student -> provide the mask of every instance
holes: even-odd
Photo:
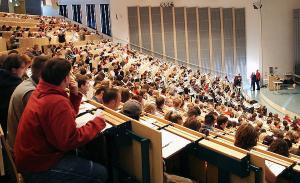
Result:
[[[228,118],[226,116],[220,115],[222,116],[218,116],[217,121],[217,123],[216,128],[220,130],[225,130],[226,127],[228,122]]]
[[[96,117],[81,128],[76,128],[76,124],[75,119],[78,112],[82,96],[78,91],[75,79],[70,77],[71,63],[64,59],[54,58],[47,62],[41,74],[42,79],[37,86],[36,90],[32,94],[26,106],[21,118],[18,128],[14,149],[15,161],[18,171],[22,172],[26,182],[55,182],[59,180],[62,182],[97,182],[102,183],[107,180],[107,171],[102,165],[77,157],[68,153],[76,148],[84,145],[96,137],[99,132],[106,126],[103,118],[99,116]],[[71,91],[69,96],[65,90],[67,87]]]
[[[121,99],[121,95],[118,89],[114,88],[111,88],[104,90],[103,97],[103,104],[107,107],[113,110],[117,110],[120,105]]]
[[[129,117],[138,121],[140,118],[140,116],[142,112],[142,104],[136,100],[131,99],[126,102],[125,102],[121,111],[121,113]]]
[[[289,157],[289,149],[288,145],[286,141],[282,139],[277,139],[273,141],[270,146],[269,145],[268,151],[281,155],[287,157]]]
[[[243,149],[248,150],[252,149],[253,147],[257,145],[258,138],[258,134],[254,127],[251,124],[247,123],[243,123],[237,130],[235,136],[235,140],[234,145]]]
[[[24,109],[30,97],[34,90],[35,90],[40,78],[42,69],[48,59],[48,57],[44,56],[38,56],[33,59],[33,63],[31,67],[31,71],[32,73],[31,77],[21,83],[21,84],[17,86],[11,97],[9,106],[7,124],[7,132],[8,130],[7,139],[8,143],[13,150],[13,148],[17,131],[18,124]]]
[[[89,97],[87,96],[89,89],[90,85],[89,84],[89,80],[88,76],[84,75],[78,75],[76,78],[76,79],[78,86],[78,91],[84,96],[82,97],[86,99]]]
[[[0,122],[2,127],[5,134],[6,136],[7,126],[7,118],[9,103],[11,96],[15,89],[22,81],[22,79],[21,79],[25,72],[26,68],[25,61],[22,60],[20,55],[12,53],[13,54],[8,55],[3,64],[3,69],[0,69]]]

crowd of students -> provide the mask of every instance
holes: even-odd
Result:
[[[76,156],[74,152],[77,148],[87,143],[97,136],[105,126],[104,118],[99,115],[80,128],[76,128],[75,120],[78,112],[80,103],[89,99],[94,100],[138,121],[143,113],[149,113],[207,135],[212,132],[225,132],[235,135],[235,146],[248,150],[256,146],[258,141],[269,146],[268,150],[288,157],[290,153],[300,155],[298,140],[300,132],[299,126],[300,118],[291,119],[288,115],[282,117],[267,111],[266,107],[259,104],[245,95],[236,82],[241,82],[240,76],[232,83],[225,77],[216,76],[181,65],[165,62],[159,59],[129,49],[127,45],[122,45],[103,39],[99,44],[92,43],[77,47],[69,43],[62,45],[48,47],[42,51],[37,48],[28,50],[23,54],[13,51],[0,57],[0,121],[6,135],[18,169],[28,182],[55,181],[59,179],[63,181],[82,182],[105,182],[107,178],[107,171],[104,166],[81,157]]]
[[[85,40],[85,36],[92,34],[87,29],[76,24],[73,24],[63,19],[59,18],[55,18],[43,16],[37,19],[32,17],[32,20],[38,20],[35,27],[31,27],[31,28],[19,26],[14,27],[9,25],[5,25],[5,22],[0,28],[0,34],[7,32],[12,32],[7,42],[8,49],[15,49],[19,47],[18,39],[23,38],[48,38],[49,43],[53,40],[57,39],[58,43],[63,43],[67,41],[76,42],[81,40]],[[14,18],[19,18],[21,22],[21,20],[31,19],[29,16],[23,16],[15,15],[9,17]],[[66,39],[68,34],[68,40]]]

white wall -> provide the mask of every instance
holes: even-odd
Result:
[[[59,14],[59,9],[57,8],[55,8],[51,6],[45,5],[47,6],[42,6],[42,15],[45,16],[58,16]]]
[[[262,16],[263,24],[263,34],[262,38],[263,52],[263,66],[268,73],[268,67],[278,67],[277,73],[281,74],[294,71],[294,61],[293,22],[293,9],[300,9],[300,0],[263,0]]]

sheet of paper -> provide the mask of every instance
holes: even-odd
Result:
[[[174,154],[183,148],[190,143],[190,141],[183,138],[172,133],[167,131],[168,130],[160,130],[162,135],[162,152],[163,158],[167,158]]]
[[[146,126],[152,128],[153,129],[157,128],[157,126],[151,123],[153,123],[152,118],[151,120],[147,119],[148,120],[142,120],[140,119],[139,121]]]
[[[81,104],[79,108],[79,114],[88,110],[90,110],[96,108],[96,107],[89,103],[85,102]]]
[[[269,168],[269,169],[276,177],[282,173],[286,168],[286,167],[270,161],[266,160],[265,161],[265,166]]]

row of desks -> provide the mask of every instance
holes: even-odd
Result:
[[[225,175],[222,179],[231,182],[265,182],[266,160],[273,165],[283,166],[286,170],[288,169],[297,175],[299,169],[298,165],[294,166],[296,162],[295,159],[288,158],[257,148],[249,152],[234,146],[231,140],[225,139],[220,136],[211,135],[207,137],[197,132],[185,128],[176,124],[172,124],[165,120],[149,114],[144,115],[146,116],[142,116],[139,122],[133,120],[133,132],[151,140],[149,153],[150,161],[150,182],[158,183],[162,182],[163,173],[162,160],[168,162],[180,164],[180,166],[188,166],[189,171],[184,174],[188,177],[201,182],[222,182],[220,175]],[[138,145],[128,152],[121,153],[126,155],[126,162],[123,167],[141,180],[141,173],[138,169],[141,167],[139,158],[134,158],[129,156],[139,157],[135,151],[139,151]],[[104,116],[107,121],[111,121],[112,127],[130,119],[117,112],[104,108]],[[183,164],[178,163],[184,154],[188,157]],[[91,101],[94,106],[103,107],[99,104]],[[291,178],[289,182],[293,182]],[[277,171],[276,169],[271,171]]]

